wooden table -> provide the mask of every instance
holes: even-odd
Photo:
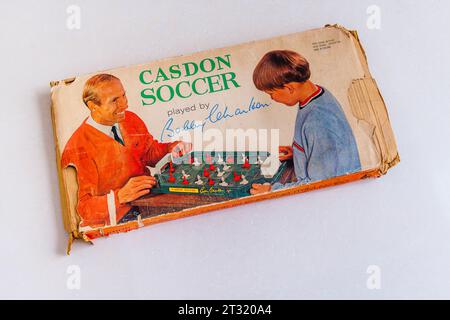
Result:
[[[199,206],[231,200],[233,198],[214,196],[186,195],[174,194],[151,194],[151,193],[131,202],[131,205],[138,207],[141,214],[142,218],[147,218],[172,212],[177,212],[186,209]],[[286,183],[294,180],[295,175],[292,161],[290,159],[280,180],[281,183]]]

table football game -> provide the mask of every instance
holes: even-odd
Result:
[[[285,163],[277,163],[273,174],[269,175],[263,175],[261,171],[261,166],[266,165],[267,161],[270,156],[270,152],[236,152],[192,152],[181,157],[169,161],[161,167],[160,173],[154,174],[158,184],[150,191],[155,194],[173,194],[215,196],[234,198],[244,197],[250,195],[250,190],[253,183],[273,183],[279,180],[285,168]]]

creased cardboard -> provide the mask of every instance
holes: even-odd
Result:
[[[52,94],[52,111],[64,228],[69,235],[68,254],[74,239],[82,239],[89,242],[96,238],[133,230],[144,226],[234,206],[383,175],[400,161],[386,106],[375,81],[370,74],[366,56],[356,33],[337,25],[328,25],[320,29],[188,55],[51,82]],[[311,75],[300,81],[301,69],[294,79],[284,72],[286,84],[269,90],[263,88],[271,79],[266,77],[267,62],[263,57],[276,57],[274,51],[299,63],[307,62]],[[197,145],[186,140],[197,132],[196,123],[201,124],[202,133],[225,135],[229,131],[237,130],[246,137],[241,147],[213,146],[206,138]],[[146,167],[161,159],[166,152],[172,153],[172,159],[155,178],[155,185],[149,188],[148,194],[138,197],[136,191],[129,196],[129,181],[139,177],[150,183]],[[263,177],[259,172],[261,163],[270,156],[279,159],[272,177]],[[274,84],[279,85],[276,79],[291,62],[283,60],[286,65],[274,70]],[[130,170],[130,162],[123,162],[118,166],[116,157],[138,160]],[[116,109],[109,114],[106,106],[110,98]],[[287,107],[288,99],[299,98],[295,107]],[[256,132],[258,143],[253,145],[249,133]],[[196,168],[197,157],[201,158],[202,171]],[[175,127],[183,134],[171,138]],[[123,96],[112,99],[123,88]],[[155,141],[152,147],[147,147],[147,141]],[[277,91],[286,95],[276,98]],[[301,118],[308,112],[314,116]],[[231,165],[221,163],[222,157]],[[305,97],[306,90],[312,94]]]

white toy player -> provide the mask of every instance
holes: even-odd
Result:
[[[242,180],[240,183],[241,185],[245,185],[249,183],[248,182],[246,179],[245,175],[243,175],[241,176]]]
[[[262,160],[260,155],[258,155],[257,158],[257,163],[258,165],[262,165],[263,164],[263,160]]]
[[[247,159],[247,158],[243,152],[242,154],[242,163],[245,163]]]
[[[218,177],[222,177],[223,176],[225,172],[220,170],[219,166],[218,168],[217,166],[217,175]]]
[[[219,164],[223,164],[224,162],[224,161],[221,155],[219,153],[218,156],[216,163]]]
[[[201,165],[201,164],[195,156],[193,164],[196,168],[197,167]]]
[[[221,181],[220,186],[224,186],[224,187],[228,186],[228,184],[225,180],[225,177],[221,177]]]
[[[201,178],[200,175],[197,175],[197,181],[195,181],[195,184],[199,185],[203,185],[204,183]]]
[[[229,166],[225,163],[222,169],[223,169],[223,172],[225,172],[229,170],[230,168],[230,166]]]
[[[186,174],[184,170],[182,170],[182,177],[186,179],[187,179],[191,176],[187,174]]]

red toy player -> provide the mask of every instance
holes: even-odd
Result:
[[[172,173],[175,171],[174,166],[173,168],[173,164],[171,161],[169,164],[170,167],[169,172]]]
[[[211,171],[215,171],[216,169],[216,167],[211,163],[209,167],[210,172]]]
[[[169,174],[169,177],[168,182],[171,183],[175,183],[176,181],[175,177],[173,175],[171,171]]]
[[[184,185],[188,185],[189,183],[184,175],[182,183]]]
[[[251,166],[249,162],[248,158],[246,158],[244,164],[243,163],[242,168],[246,169],[250,169],[251,167]]]
[[[234,178],[233,176],[233,180],[236,182],[239,182],[241,179],[241,175],[240,175],[235,172],[233,172]]]
[[[208,184],[211,186],[215,184],[214,181],[215,180],[209,179]]]
[[[203,173],[203,174],[205,177],[209,177],[210,175],[210,173],[206,170],[208,169],[204,168]]]

